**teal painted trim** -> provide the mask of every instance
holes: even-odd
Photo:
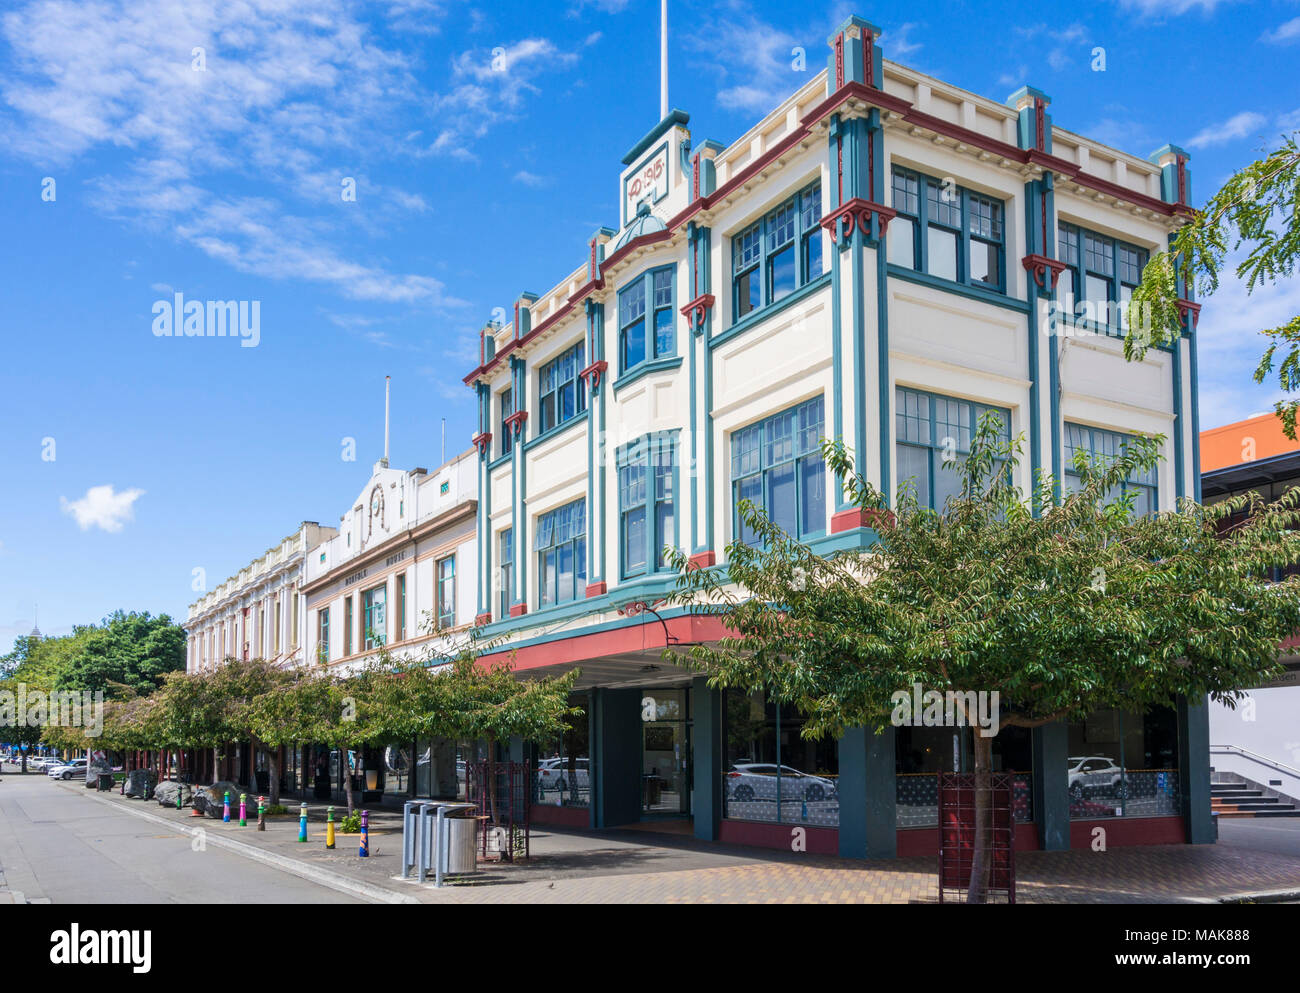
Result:
[[[841,280],[841,267],[842,253],[837,249],[832,252],[831,276],[832,296],[831,316],[832,320],[832,421],[833,439],[842,443],[844,439],[843,410],[843,382]],[[848,507],[842,480],[837,480],[834,506],[837,512]]]
[[[513,450],[499,456],[494,460],[488,463],[488,467],[489,471],[493,471],[504,465],[511,460],[513,454]]]
[[[879,543],[879,534],[872,528],[859,527],[845,531],[827,535],[807,542],[808,547],[816,554],[823,557],[838,552],[867,550]]]
[[[1041,437],[1040,354],[1038,318],[1038,284],[1033,274],[1027,272],[1028,311],[1027,315],[1029,392],[1029,426],[1031,461],[1030,469],[1032,513],[1037,516],[1042,512],[1036,497],[1036,483],[1041,471]],[[1025,203],[1026,243],[1028,254],[1048,254],[1042,242],[1042,192],[1038,181],[1025,183]]]
[[[853,352],[853,407],[854,417],[853,434],[854,442],[853,463],[858,476],[866,476],[867,443],[866,438],[866,355],[867,347],[864,305],[865,284],[863,271],[864,257],[864,238],[859,226],[855,224],[848,255],[852,268],[850,284],[852,316]]]
[[[1193,454],[1192,463],[1193,498],[1198,504],[1202,502],[1202,476],[1200,452],[1199,386],[1198,379],[1196,334],[1188,335],[1189,349],[1189,357],[1191,424]]]
[[[1053,482],[1053,498],[1056,505],[1060,505],[1062,498],[1063,455],[1062,440],[1062,427],[1060,403],[1060,394],[1059,341],[1058,336],[1052,335],[1049,339],[1049,397],[1051,424],[1050,432],[1051,442],[1051,458]]]
[[[647,375],[676,369],[680,368],[683,358],[679,355],[660,359],[650,360],[639,364],[611,384],[612,389],[616,395],[628,386]]]
[[[928,286],[938,289],[1023,313],[1029,311],[1029,304],[1024,300],[936,277],[927,273],[913,270],[890,263],[888,267],[888,275],[902,279],[906,281]]]
[[[760,324],[766,319],[799,302],[809,295],[831,284],[831,273],[824,273],[816,279],[808,283],[774,303],[754,311],[722,332],[710,338],[709,349],[715,348]]]
[[[594,474],[589,470],[586,474],[587,479],[586,494],[588,529],[588,539],[586,543],[586,574],[589,583],[597,581],[596,561],[598,556],[596,546],[597,542],[592,540],[592,534],[595,514],[594,491]],[[596,442],[594,425],[595,421],[594,398],[590,396],[585,418],[586,422],[587,463],[589,467],[596,464],[595,446]]]
[[[513,502],[512,507],[512,537],[515,577],[514,604],[527,603],[528,555],[522,551],[529,548],[526,513],[526,467],[525,450],[527,442],[527,420],[523,426],[523,438],[516,438],[511,453],[514,459],[512,474]],[[527,409],[519,403],[526,402],[527,364],[521,357],[511,355],[511,366],[514,382],[513,388],[517,409]]]
[[[683,126],[687,125],[690,119],[689,114],[679,109],[674,109],[658,123],[623,156],[622,165],[629,166],[648,149],[665,133],[672,127],[679,124]]]
[[[533,437],[522,445],[515,446],[527,451],[572,429],[586,423],[586,418],[585,414],[575,416]],[[592,406],[588,403],[588,409]]]
[[[603,440],[606,435],[606,396],[608,391],[602,387],[598,394],[598,428],[600,441],[597,446],[599,456],[598,480],[601,496],[601,510],[597,520],[592,521],[589,513],[589,544],[591,534],[597,534],[600,547],[595,577],[589,572],[589,582],[604,580],[606,575],[605,567],[608,560],[606,523],[608,515],[606,509],[608,498],[608,489],[606,479],[606,466],[607,458],[604,451],[605,446]],[[603,306],[600,323],[603,336]]]
[[[876,253],[877,265],[877,296],[878,382],[880,413],[880,424],[879,428],[881,492],[888,507],[891,503],[892,480],[891,463],[892,450],[891,437],[893,422],[891,407],[893,390],[890,385],[888,288],[888,268],[887,256],[884,246],[879,246]]]
[[[1186,495],[1184,441],[1186,427],[1183,406],[1183,384],[1181,347],[1172,353],[1172,372],[1175,462],[1175,491],[1176,505]],[[1180,344],[1180,339],[1175,339],[1175,344]]]
[[[678,516],[681,504],[677,498],[679,493],[679,430],[675,428],[648,433],[618,448],[615,454],[616,469],[621,470],[628,460],[627,456],[640,446],[644,449],[646,464],[645,490],[646,498],[642,505],[646,510],[645,529],[645,571],[629,575],[627,568],[622,528],[624,509],[621,483],[616,476],[617,506],[617,543],[618,575],[621,583],[657,575],[676,574],[669,566],[660,567],[653,565],[660,546],[656,546],[657,525],[654,470],[665,443],[668,447],[673,475],[672,488],[673,529],[675,536],[679,533]]]
[[[711,339],[712,329],[712,309],[705,319],[705,346],[703,350],[704,380],[704,471],[705,475],[704,498],[705,521],[704,550],[711,550],[715,548],[714,460],[713,376],[712,371],[713,343]]]
[[[486,639],[514,633],[544,624],[550,624],[575,619],[639,599],[658,599],[675,589],[677,577],[675,573],[670,575],[645,577],[619,584],[615,589],[605,594],[587,599],[580,599],[537,609],[531,613],[486,625],[481,630]],[[652,617],[648,622],[642,615],[559,631],[552,631],[509,644],[510,649],[527,647],[572,638],[577,636],[647,623],[655,623]],[[666,619],[691,612],[692,608],[684,606],[660,609],[658,613]]]
[[[689,442],[690,473],[688,541],[692,554],[701,550],[698,541],[699,494],[696,432],[698,407],[697,395],[697,343],[693,320],[688,320],[688,328],[685,341],[688,350]],[[699,229],[694,222],[688,222],[688,287],[696,288],[698,278],[696,260],[700,239]]]

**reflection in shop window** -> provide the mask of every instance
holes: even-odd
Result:
[[[590,806],[592,774],[589,747],[588,701],[585,693],[570,697],[570,705],[582,711],[570,717],[571,730],[539,743],[532,773],[532,803],[551,806],[584,807]]]
[[[807,740],[801,736],[804,719],[797,709],[788,705],[779,706],[760,691],[750,694],[728,689],[724,697],[726,756],[724,775],[724,816],[731,819],[838,828],[839,823],[838,752],[837,742],[830,738]]]
[[[973,771],[971,729],[947,727],[900,727],[895,730],[896,780],[896,823],[898,828],[934,827],[938,825],[938,773],[946,771]],[[993,772],[1013,772],[1013,807],[1016,823],[1027,823],[1033,820],[1032,797],[1032,762],[1031,731],[1017,727],[1003,727],[992,743]]]
[[[1068,726],[1067,788],[1071,817],[1077,819],[1178,815],[1181,811],[1177,757],[1177,717],[1170,707],[1153,707],[1146,711],[1100,710]]]

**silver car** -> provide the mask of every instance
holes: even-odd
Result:
[[[45,770],[48,777],[68,781],[77,776],[84,777],[86,772],[87,759],[82,758],[71,760],[65,763],[52,764]]]
[[[776,801],[778,794],[778,782],[781,802],[805,800],[814,803],[837,798],[836,785],[832,780],[803,772],[788,766],[764,763],[735,763],[726,774],[727,796],[740,803],[758,799]]]

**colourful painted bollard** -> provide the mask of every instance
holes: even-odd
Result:
[[[265,797],[258,796],[258,820],[257,831],[265,831]]]
[[[327,811],[326,848],[331,850],[335,849],[335,827],[333,818],[334,810],[334,806],[328,806]]]
[[[300,807],[300,813],[299,836],[297,840],[304,843],[307,841],[307,805],[304,801]]]
[[[223,823],[229,823],[231,819],[230,800],[230,795],[228,791],[224,793],[223,812]]]
[[[183,789],[182,785],[178,783],[177,786],[176,809],[181,810],[183,806],[182,801],[182,797]]]
[[[239,816],[239,823],[242,828],[247,826],[246,812],[247,806],[247,795],[241,793],[240,797]]]
[[[359,853],[359,857],[369,857],[368,844],[368,812],[363,810],[361,814],[361,829]]]

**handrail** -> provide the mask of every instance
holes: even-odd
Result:
[[[1300,778],[1300,770],[1274,761],[1242,747],[1235,745],[1210,745],[1211,754],[1217,749],[1237,752],[1248,758],[1281,772],[1295,777]]]

